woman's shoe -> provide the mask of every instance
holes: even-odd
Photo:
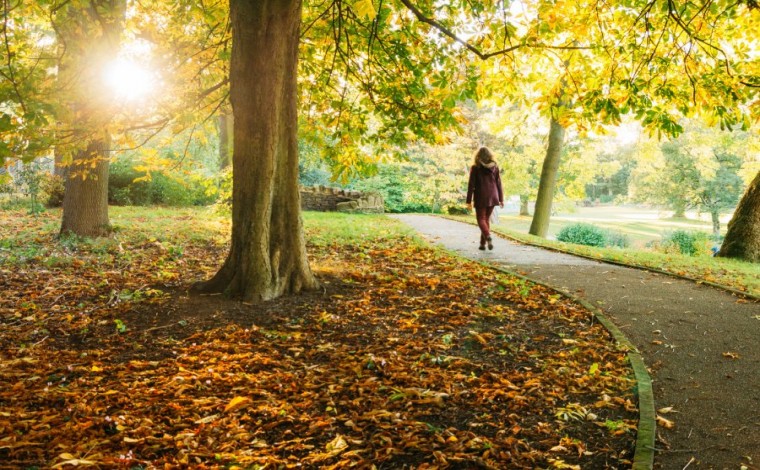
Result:
[[[489,236],[487,239],[488,248],[489,250],[493,250],[493,247],[492,238]]]
[[[485,250],[485,244],[480,244],[479,246],[479,250]]]

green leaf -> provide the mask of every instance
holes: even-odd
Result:
[[[5,113],[3,113],[0,117],[0,132],[4,132],[9,131],[13,129],[13,125],[11,120],[11,116]]]

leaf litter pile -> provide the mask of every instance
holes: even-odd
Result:
[[[550,291],[421,245],[385,218],[354,216],[349,220],[306,217],[312,268],[322,284],[321,290],[257,305],[186,293],[192,282],[208,277],[225,256],[224,243],[181,236],[184,220],[176,220],[176,232],[149,236],[123,232],[105,243],[55,240],[53,218],[21,223],[5,212],[0,270],[0,468],[188,468],[630,468],[634,447],[637,413],[632,376],[626,356],[588,311]],[[347,223],[361,228],[349,240],[330,230]]]

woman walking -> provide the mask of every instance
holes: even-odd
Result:
[[[489,250],[493,250],[493,245],[490,230],[490,218],[496,204],[503,208],[503,193],[499,169],[490,150],[485,147],[480,147],[475,154],[474,163],[470,170],[467,197],[467,207],[470,211],[474,202],[477,222],[481,232],[479,249],[484,251],[487,244]]]

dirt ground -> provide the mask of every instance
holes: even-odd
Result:
[[[496,264],[579,296],[602,309],[639,349],[652,375],[658,418],[655,468],[668,469],[696,468],[713,469],[760,469],[760,344],[757,340],[760,329],[760,303],[742,298],[718,289],[646,271],[606,264],[498,239],[494,251],[477,250],[478,229],[471,225],[433,217],[404,215],[398,218],[417,230],[426,238],[471,259]]]

